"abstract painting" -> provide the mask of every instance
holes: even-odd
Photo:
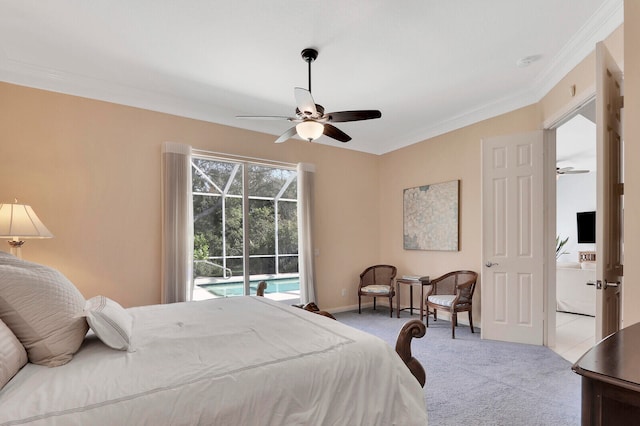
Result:
[[[458,251],[458,222],[459,180],[452,181],[421,186],[405,189],[403,193],[403,215],[404,223],[403,235],[404,249],[411,250]]]

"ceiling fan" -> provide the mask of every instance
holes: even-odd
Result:
[[[570,174],[577,174],[588,173],[589,171],[590,170],[582,169],[576,169],[573,167],[561,167],[563,168],[556,167],[556,173],[559,177],[559,175]]]
[[[237,116],[237,118],[246,119],[284,119],[298,124],[284,132],[274,143],[281,143],[296,135],[308,141],[312,141],[324,135],[342,142],[351,141],[351,137],[330,123],[358,121],[380,118],[382,113],[378,110],[366,110],[344,111],[325,113],[324,107],[314,102],[311,92],[311,63],[318,57],[318,50],[311,48],[307,48],[301,51],[302,58],[308,65],[308,89],[297,87],[293,90],[297,106],[294,117],[278,116]]]

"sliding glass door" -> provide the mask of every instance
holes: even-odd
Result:
[[[295,169],[204,157],[194,157],[192,164],[193,171],[194,249],[194,298],[221,297],[255,294],[258,283],[263,280],[268,283],[266,297],[295,303],[299,298],[297,207],[297,178]]]

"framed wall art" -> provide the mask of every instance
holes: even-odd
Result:
[[[458,224],[459,218],[459,179],[447,182],[439,183],[404,189],[403,194],[403,238],[404,250],[458,251],[459,228]]]

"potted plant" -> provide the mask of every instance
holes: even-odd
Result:
[[[569,254],[569,252],[565,251],[563,251],[563,247],[565,246],[569,239],[569,237],[564,238],[566,239],[561,239],[560,235],[556,236],[556,259],[558,259],[561,255],[565,254]]]

